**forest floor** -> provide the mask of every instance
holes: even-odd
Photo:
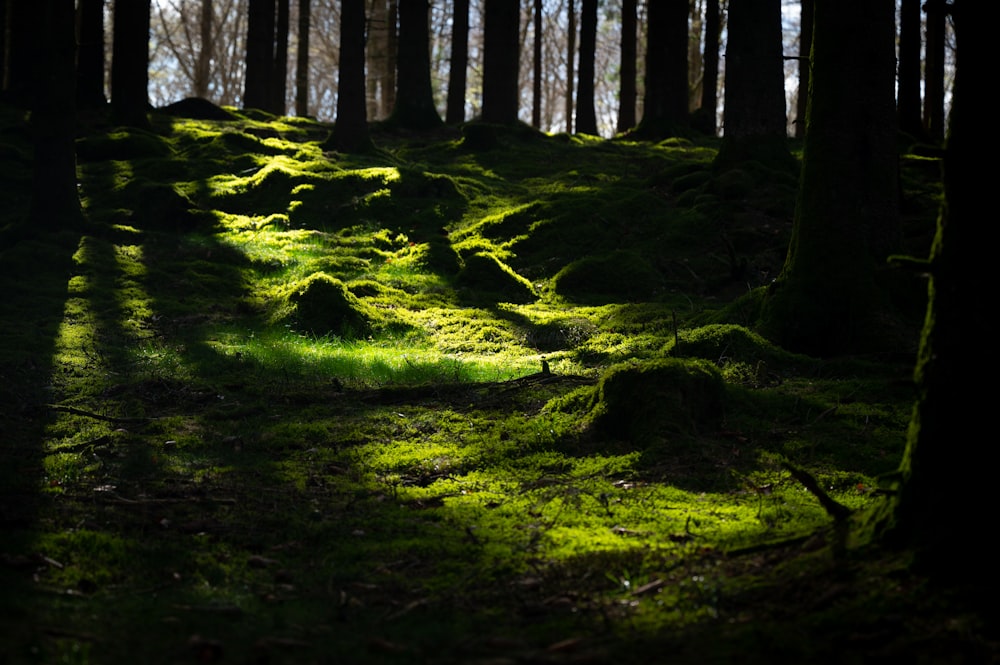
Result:
[[[0,108],[0,187],[6,204],[0,222],[0,663],[939,663],[998,662],[997,632],[961,589],[939,588],[910,568],[910,555],[851,540],[800,481],[810,477],[857,520],[881,500],[880,479],[898,467],[914,397],[911,374],[927,288],[920,278],[887,270],[880,278],[893,296],[892,353],[816,359],[778,348],[753,332],[759,296],[781,268],[791,231],[797,177],[754,164],[720,173],[712,170],[716,141],[677,139],[655,144],[498,129],[488,150],[452,130],[416,136],[375,126],[376,152],[351,156],[322,151],[329,125],[227,110],[228,119],[193,119],[201,106],[155,112],[151,132],[87,124],[77,143],[86,228],[41,234],[23,230],[32,157],[22,114]],[[927,255],[940,199],[937,162],[906,154],[901,163],[906,253]]]

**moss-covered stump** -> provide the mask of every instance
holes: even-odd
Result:
[[[598,384],[591,413],[592,424],[598,432],[614,438],[639,441],[671,435],[692,435],[721,419],[726,393],[725,383],[719,370],[708,361],[667,358],[637,364],[626,364],[613,367],[604,374]]]
[[[482,294],[494,300],[518,303],[532,302],[538,298],[532,284],[491,253],[479,252],[463,258],[463,266],[456,278],[456,282],[459,286],[468,288],[478,294]]]
[[[382,327],[385,323],[380,313],[349,291],[343,282],[323,272],[313,274],[290,289],[285,296],[287,300],[282,310],[288,313],[286,317],[297,330],[320,336],[331,334],[347,338],[363,337]]]
[[[587,257],[571,263],[558,272],[554,278],[554,290],[560,295],[575,301],[608,300],[621,300],[628,301],[648,298],[663,286],[663,277],[646,259],[636,252],[626,251],[616,251],[607,255],[596,257]]]

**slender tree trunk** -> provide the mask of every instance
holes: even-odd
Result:
[[[213,0],[202,0],[199,25],[200,37],[199,50],[194,72],[192,93],[196,97],[205,99],[209,98],[209,87],[211,72],[211,63],[214,46],[213,28],[214,14]]]
[[[567,51],[566,94],[565,100],[566,132],[572,134],[574,123],[574,91],[576,46],[576,29],[575,6],[574,0],[569,0],[567,10],[568,31],[567,38]]]
[[[115,3],[111,83],[111,120],[117,124],[141,128],[149,128],[148,109],[148,45],[150,26],[150,0],[129,0]]]
[[[246,45],[246,60],[243,107],[267,110],[271,108],[273,99],[271,89],[273,78],[275,19],[275,0],[248,0],[248,23]]]
[[[384,83],[382,89],[382,102],[381,117],[387,117],[395,106],[397,85],[398,49],[398,32],[397,34],[399,0],[389,0],[387,8],[386,56],[384,74]]]
[[[277,0],[277,9],[274,56],[271,71],[272,82],[270,86],[271,100],[268,110],[278,115],[285,115],[287,111],[288,42],[289,30],[289,0]]]
[[[398,70],[399,80],[396,102],[391,118],[400,127],[416,130],[423,130],[439,127],[442,123],[434,103],[430,69],[429,15],[430,6],[427,0],[401,0],[399,11],[400,26],[399,31],[399,56]]]
[[[74,0],[52,0],[34,4],[35,22],[32,28],[32,37],[39,47],[34,65],[35,90],[32,99],[31,127],[35,146],[33,169],[32,193],[28,216],[30,227],[47,230],[79,226],[83,220],[77,187],[74,133],[76,122],[74,11]]]
[[[798,90],[796,104],[796,118],[794,124],[794,137],[803,138],[805,134],[808,103],[809,89],[811,78],[811,55],[813,28],[813,14],[814,0],[802,0],[800,16],[800,43],[798,67],[799,77]]]
[[[799,192],[792,237],[783,271],[767,293],[762,320],[764,332],[787,349],[821,355],[882,350],[898,343],[880,323],[886,303],[875,277],[899,239],[897,134],[895,120],[895,33],[893,0],[815,0],[813,75]]]
[[[484,68],[482,120],[489,123],[512,125],[517,122],[519,106],[518,92],[520,20],[518,0],[485,0]]]
[[[80,0],[77,9],[77,101],[79,108],[104,108],[107,103],[104,86],[105,78],[104,0]]]
[[[298,35],[296,65],[296,90],[295,103],[296,115],[300,117],[309,117],[309,58],[311,15],[311,0],[299,0],[298,7]]]
[[[719,50],[721,26],[719,0],[707,0],[705,10],[705,29],[703,61],[703,71],[701,91],[702,96],[700,107],[692,119],[692,123],[697,130],[713,137],[716,133],[717,110],[718,104]]]
[[[687,61],[688,29],[688,0],[656,0],[647,6],[647,46],[645,74],[644,116],[636,130],[637,136],[655,140],[664,138],[684,132],[689,127],[688,110],[688,65]]]
[[[340,68],[338,84],[337,115],[333,131],[325,143],[323,148],[348,152],[366,152],[373,148],[367,122],[365,92],[365,0],[343,0],[341,14],[340,51]]]
[[[452,125],[461,124],[465,119],[465,95],[467,82],[469,25],[469,0],[454,0],[451,51],[446,117],[447,124]]]
[[[537,129],[541,126],[543,71],[542,56],[543,52],[542,45],[543,33],[542,24],[543,0],[534,0],[533,16],[534,20],[533,76],[532,109],[532,126]]]
[[[370,14],[368,21],[368,34],[366,46],[367,68],[366,84],[367,112],[368,117],[373,120],[379,120],[389,113],[383,114],[380,104],[380,90],[383,95],[386,85],[387,54],[388,44],[387,5],[386,0],[372,0]]]
[[[924,6],[926,14],[925,75],[924,98],[924,128],[930,138],[939,142],[943,140],[945,120],[944,109],[944,79],[945,33],[947,6],[945,0],[927,0]]]
[[[900,8],[897,112],[900,131],[916,138],[923,137],[923,126],[921,115],[920,79],[921,75],[921,41],[920,0],[902,0]]]
[[[595,92],[594,87],[595,69],[597,23],[597,0],[582,0],[581,11],[581,21],[579,75],[577,98],[576,132],[582,134],[598,135],[598,131],[595,104]]]
[[[620,51],[621,64],[618,117],[616,131],[622,133],[634,127],[636,123],[636,117],[637,37],[636,0],[623,0]]]
[[[731,4],[729,9],[724,120],[725,131],[715,163],[716,167],[731,167],[749,160],[758,161],[774,168],[791,169],[796,167],[787,145],[787,139],[781,23],[781,0],[741,0]]]

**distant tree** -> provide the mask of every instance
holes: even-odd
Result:
[[[594,88],[598,7],[597,0],[582,0],[581,13],[579,63],[579,72],[576,111],[576,132],[582,134],[598,135],[598,131],[595,104],[595,92]]]
[[[616,131],[622,133],[634,127],[636,123],[636,106],[637,88],[636,84],[637,54],[637,33],[636,0],[622,0],[622,16],[620,46],[620,73],[619,104]]]
[[[398,78],[396,101],[391,120],[400,127],[415,130],[426,130],[440,126],[442,121],[435,107],[431,79],[429,29],[428,25],[430,8],[428,0],[399,0],[399,43]]]
[[[465,96],[467,80],[469,28],[469,0],[453,0],[453,11],[451,49],[446,110],[446,123],[452,125],[456,125],[465,121]]]
[[[111,75],[111,119],[116,124],[140,128],[150,127],[148,116],[148,77],[150,18],[150,0],[129,0],[115,3],[113,17],[113,41]]]
[[[764,331],[787,349],[824,355],[884,348],[884,327],[879,323],[885,310],[885,293],[877,286],[876,275],[899,240],[897,160],[894,85],[895,81],[895,33],[893,0],[815,0],[811,90],[799,191],[790,246],[782,272],[767,291],[762,320]]]
[[[577,31],[576,24],[575,4],[574,0],[568,0],[567,11],[566,73],[565,108],[565,124],[567,133],[573,133],[575,68],[576,50],[576,35]]]
[[[504,124],[514,124],[518,121],[519,101],[519,89],[518,85],[519,61],[520,16],[518,0],[485,0],[484,55],[483,78],[483,101],[482,120],[489,123]]]
[[[944,137],[945,116],[944,107],[945,91],[944,87],[945,65],[945,38],[948,7],[946,0],[927,0],[924,4],[926,29],[925,57],[924,70],[925,74],[924,89],[924,129],[928,136],[935,141],[942,141]]]
[[[28,218],[30,227],[36,229],[68,228],[81,225],[83,218],[77,187],[75,148],[76,117],[74,11],[74,0],[50,0],[32,4],[33,19],[27,27],[36,49],[33,64],[33,90],[30,122],[34,145],[33,175],[31,197]]]
[[[665,138],[685,131],[689,127],[688,110],[688,0],[658,0],[647,5],[647,45],[645,73],[644,115],[636,130],[636,135],[642,138],[655,139]]]
[[[388,91],[389,84],[395,87],[395,76],[388,71],[390,65],[389,52],[389,32],[395,32],[395,24],[389,25],[387,0],[371,0],[366,43],[366,56],[367,60],[366,71],[367,111],[369,119],[376,120],[384,118],[391,114],[394,104],[394,95]]]
[[[920,8],[921,0],[901,0],[900,7],[897,111],[900,130],[913,137],[920,137],[924,134],[921,113],[921,95],[920,91],[921,79],[921,23]]]
[[[961,546],[955,540],[962,534],[982,533],[982,511],[974,509],[995,503],[995,468],[973,458],[982,436],[982,418],[964,416],[989,414],[995,403],[994,395],[968,380],[970,369],[984,367],[983,349],[991,347],[993,336],[990,309],[982,307],[983,270],[993,262],[996,249],[979,235],[982,212],[994,206],[993,174],[982,166],[981,130],[992,120],[993,90],[981,83],[991,64],[994,18],[989,3],[965,0],[954,1],[954,25],[957,44],[955,82],[943,163],[944,199],[929,262],[920,269],[930,275],[928,307],[914,376],[917,384],[916,402],[907,434],[906,447],[895,485],[871,522],[879,529],[883,543],[915,550],[915,567],[937,583],[964,585],[992,605],[995,553],[991,547]]]
[[[797,139],[805,136],[808,96],[811,77],[811,54],[813,27],[813,14],[814,0],[802,0],[800,15],[800,34],[798,67],[799,77],[796,104],[796,114],[794,124],[794,135]]]
[[[543,0],[534,0],[533,17],[534,30],[533,49],[533,76],[532,99],[532,127],[537,129],[541,128],[542,106],[543,72]]]
[[[729,5],[724,107],[724,134],[715,162],[716,167],[728,167],[750,160],[760,162],[772,167],[790,169],[796,165],[788,148],[782,46],[781,15],[781,0],[737,0]]]
[[[366,116],[365,81],[365,0],[343,0],[341,12],[340,51],[340,63],[336,120],[331,134],[324,144],[324,148],[346,152],[365,152],[373,148]]]
[[[719,0],[706,0],[704,28],[704,47],[702,59],[703,72],[701,82],[701,100],[698,109],[692,118],[692,126],[702,133],[713,136],[716,134],[716,128],[718,99],[719,54],[721,23]]]
[[[296,70],[295,77],[295,114],[300,117],[307,117],[309,113],[309,59],[311,16],[311,0],[299,0],[298,5]]]
[[[104,0],[80,0],[77,7],[77,52],[76,56],[77,78],[77,102],[79,108],[104,108],[108,102],[105,93],[105,44],[104,21]]]

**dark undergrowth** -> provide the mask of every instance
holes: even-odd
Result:
[[[408,136],[373,127],[378,151],[363,157],[322,152],[328,126],[293,118],[202,121],[155,113],[153,132],[91,125],[81,129],[77,150],[86,229],[43,234],[23,230],[32,153],[21,115],[5,107],[0,142],[4,209],[0,222],[0,398],[3,445],[0,469],[0,663],[277,663],[996,662],[993,628],[952,590],[935,588],[908,568],[908,555],[849,541],[802,477],[857,516],[880,499],[879,482],[899,464],[914,396],[911,374],[926,288],[917,278],[894,276],[891,353],[822,360],[789,353],[754,334],[754,302],[782,265],[791,227],[796,181],[753,164],[723,173],[713,172],[714,140],[631,143],[499,129],[492,149],[476,149],[458,131]],[[938,204],[939,185],[933,163],[903,159],[906,252],[926,255]]]

